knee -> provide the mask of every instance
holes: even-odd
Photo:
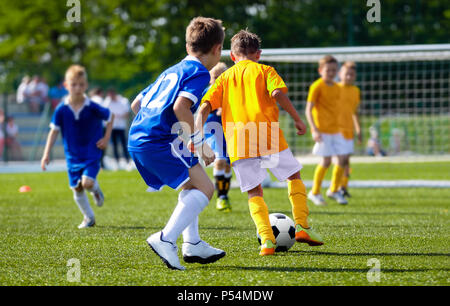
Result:
[[[93,181],[89,179],[84,179],[82,182],[82,186],[84,189],[88,189],[88,190],[93,188],[94,186],[94,181]]]
[[[322,161],[322,167],[327,168],[331,165],[331,158],[324,158]]]
[[[263,189],[261,185],[260,185],[256,187],[251,190],[248,191],[248,197],[250,200],[250,198],[258,196],[259,197],[263,197]]]

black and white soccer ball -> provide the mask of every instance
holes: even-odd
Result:
[[[271,213],[269,217],[273,232],[276,239],[277,246],[275,250],[276,252],[280,252],[287,251],[294,245],[295,241],[295,225],[292,219],[285,215],[281,213]],[[257,232],[258,243],[261,244],[261,238]]]

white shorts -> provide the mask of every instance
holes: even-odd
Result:
[[[342,146],[341,155],[350,155],[354,153],[354,140],[352,139],[348,139],[342,136]]]
[[[240,185],[241,192],[246,192],[256,187],[262,183],[266,177],[267,173],[267,169],[271,171],[274,176],[280,181],[284,181],[292,175],[301,170],[302,166],[293,155],[290,149],[287,149],[278,153],[265,156],[243,159],[234,162],[233,167],[235,174]]]
[[[340,155],[346,155],[349,149],[347,141],[340,133],[332,134],[321,133],[322,141],[320,142],[316,142],[313,148],[312,153],[317,156],[328,157]],[[351,149],[353,152],[353,142]]]

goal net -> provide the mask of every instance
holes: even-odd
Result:
[[[260,62],[275,67],[286,83],[289,89],[289,95],[303,120],[309,86],[318,78],[318,60],[328,54],[335,56],[340,63],[349,60],[357,63],[357,76],[356,85],[361,89],[361,102],[359,114],[364,141],[360,144],[355,141],[355,155],[366,155],[366,146],[371,134],[377,134],[380,145],[388,155],[446,155],[450,153],[450,44],[435,45],[385,46],[358,47],[314,48],[273,49],[263,49]],[[280,123],[291,148],[295,154],[307,154],[311,152],[313,144],[310,134],[301,137],[297,136],[290,117],[281,110],[280,115]],[[223,51],[223,59],[229,58],[229,51]]]

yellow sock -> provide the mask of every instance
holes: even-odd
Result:
[[[263,198],[258,196],[256,196],[249,199],[249,207],[252,218],[256,226],[258,232],[261,238],[261,243],[263,243],[267,240],[271,240],[275,245],[276,241],[273,233],[269,218],[268,208]]]
[[[349,176],[345,175],[343,175],[341,179],[340,186],[341,187],[347,188],[348,186]]]
[[[295,224],[300,224],[304,228],[309,228],[307,219],[309,214],[309,210],[307,205],[306,190],[304,183],[299,178],[294,180],[288,181],[288,189],[289,199],[292,205],[292,211],[294,219]]]
[[[320,193],[322,182],[328,169],[319,164],[316,168],[315,171],[314,176],[314,180],[313,184],[312,193],[315,194],[315,195]]]
[[[344,172],[344,168],[339,166],[340,165],[335,165],[333,171],[332,175],[332,179],[330,189],[333,192],[337,192],[340,185],[341,179],[343,176]]]

